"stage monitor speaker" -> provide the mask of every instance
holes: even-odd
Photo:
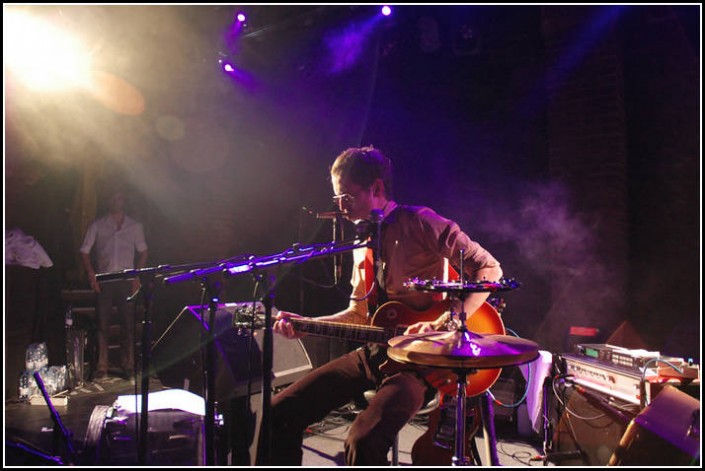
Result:
[[[252,310],[252,303],[228,303],[219,305],[215,314],[216,378],[216,400],[223,405],[231,398],[261,391],[263,330],[255,328],[253,337],[234,326],[234,319],[245,309]],[[207,308],[203,309],[205,321],[201,320],[201,306],[186,306],[159,337],[153,346],[151,362],[155,373],[164,386],[187,390],[203,396],[205,362],[206,326],[210,314]],[[272,387],[277,388],[291,383],[313,369],[312,363],[301,341],[297,339],[290,340],[278,335],[273,335],[273,368]]]
[[[608,405],[608,399],[598,392],[589,391],[587,396],[579,393],[575,388],[571,387],[568,393],[554,432],[553,442],[557,456],[564,456],[558,464],[562,466],[606,466],[630,422],[615,409]],[[634,405],[625,404],[626,408]]]
[[[139,414],[116,409],[112,406],[97,405],[93,408],[86,431],[81,459],[83,465],[92,467],[107,466],[122,468],[141,464],[138,455],[139,443]],[[204,436],[204,421],[202,416],[175,409],[150,410],[149,425],[149,453],[147,458],[150,466],[166,467],[187,466],[203,466],[205,462]],[[216,437],[222,432],[216,429]]]
[[[616,466],[694,466],[700,463],[700,401],[668,384],[651,403],[632,420],[608,464]]]

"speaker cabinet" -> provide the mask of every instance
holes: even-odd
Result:
[[[692,397],[672,386],[668,385],[659,394],[629,425],[610,460],[608,465],[625,466],[691,466],[698,465],[700,461],[700,402]]]
[[[227,303],[219,306],[215,314],[215,325],[214,332],[216,352],[216,400],[224,406],[230,398],[261,392],[263,330],[255,329],[252,336],[234,325],[234,320],[241,320],[240,316],[243,310],[251,310],[253,303]],[[187,390],[203,396],[207,327],[210,314],[207,308],[203,310],[205,320],[201,320],[201,306],[186,306],[155,342],[152,352],[152,364],[156,375],[164,386]],[[278,335],[273,335],[273,368],[272,387],[277,388],[291,383],[313,369],[312,363],[301,341],[297,339],[291,340]]]
[[[606,466],[628,425],[628,421],[618,413],[613,412],[617,410],[609,406],[607,398],[600,400],[601,393],[589,392],[589,396],[581,395],[575,389],[570,388],[557,424],[555,428],[553,442],[557,452],[555,455],[564,457],[558,464],[562,466]]]
[[[185,466],[203,466],[205,462],[204,436],[204,420],[202,416],[175,409],[165,409],[149,411],[149,453],[147,457],[150,466],[166,467]],[[81,462],[90,467],[101,466],[122,467],[139,465],[140,461],[138,456],[139,442],[137,431],[139,427],[140,414],[117,410],[112,406],[99,405],[94,407],[87,426]]]

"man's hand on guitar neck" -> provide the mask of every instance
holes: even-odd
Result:
[[[273,326],[273,332],[280,334],[289,339],[295,339],[304,337],[306,333],[296,331],[293,324],[287,320],[290,318],[301,318],[302,316],[291,312],[283,311],[279,311],[275,319]]]
[[[289,339],[300,338],[307,334],[304,332],[298,332],[294,326],[294,323],[287,319],[308,319],[301,315],[286,311],[278,311],[273,326],[273,331],[282,335]],[[322,322],[331,322],[349,324],[368,325],[367,317],[359,311],[352,308],[348,308],[334,314],[325,316],[317,317],[315,321]]]

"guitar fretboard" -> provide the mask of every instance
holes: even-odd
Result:
[[[319,321],[308,319],[288,319],[293,323],[296,330],[319,336],[330,337],[353,341],[366,343],[367,342],[385,344],[389,339],[403,334],[407,326],[399,326],[387,328],[331,322]]]

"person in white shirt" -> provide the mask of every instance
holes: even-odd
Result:
[[[113,280],[99,283],[96,279],[96,273],[105,273],[144,268],[148,253],[143,224],[125,214],[126,196],[123,187],[118,185],[108,191],[108,213],[92,222],[87,229],[81,246],[79,250],[91,287],[97,295],[97,320],[98,358],[93,380],[101,380],[108,375],[108,332],[113,305],[117,307],[122,331],[121,365],[126,379],[132,379],[134,375],[134,309],[129,309],[127,298],[140,288],[139,278]]]

